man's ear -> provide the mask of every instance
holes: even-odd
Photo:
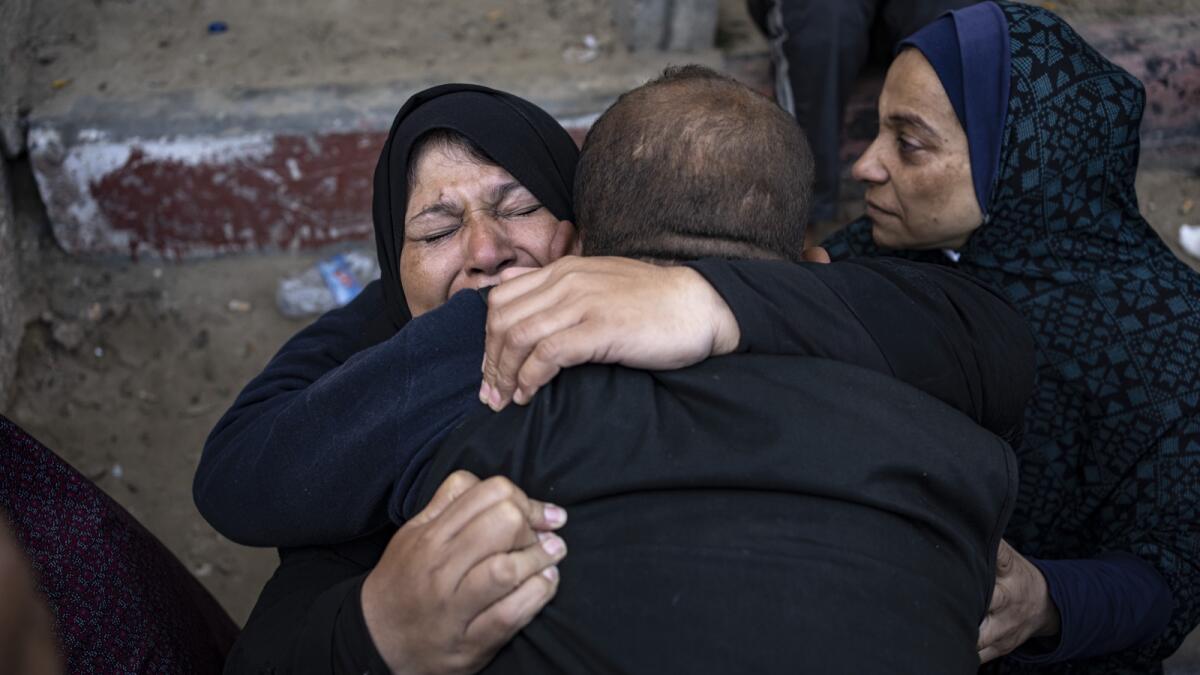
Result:
[[[550,251],[553,259],[568,255],[579,255],[582,247],[581,236],[573,222],[566,220],[560,220],[550,245]]]
[[[583,234],[578,227],[575,228],[575,240],[571,242],[571,249],[565,254],[569,256],[583,256]]]
[[[826,264],[830,263],[831,259],[827,251],[822,246],[813,246],[805,249],[802,253],[802,259],[807,262]]]

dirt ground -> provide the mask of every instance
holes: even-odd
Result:
[[[242,387],[304,322],[286,319],[274,308],[277,280],[309,267],[317,254],[251,255],[179,264],[82,261],[65,256],[41,234],[40,257],[25,271],[31,305],[45,308],[32,321],[19,354],[18,376],[5,414],[64,457],[134,514],[189,567],[241,623],[277,560],[273,552],[237,546],[215,533],[194,510],[190,483],[206,435]],[[605,3],[584,0],[446,1],[335,0],[299,3],[277,0],[255,3],[215,0],[162,3],[155,0],[37,0],[31,41],[37,56],[27,102],[38,106],[69,86],[112,93],[194,87],[286,85],[388,79],[397,69],[415,68],[485,81],[499,59],[529,64],[530,68],[551,69],[585,56],[584,35],[596,35],[598,58],[627,58],[615,40]],[[1138,179],[1143,213],[1174,247],[1181,223],[1200,224],[1200,174],[1174,170],[1147,170]],[[1063,1],[1056,4],[1066,14],[1120,17],[1147,11],[1199,11],[1200,0]],[[722,38],[727,49],[760,49],[761,42],[742,17],[740,0],[722,0]],[[28,231],[40,229],[38,213],[22,213]],[[213,21],[227,22],[228,31],[211,35],[206,28]],[[1200,260],[1184,258],[1200,271]],[[470,54],[456,45],[472,44]],[[297,5],[311,11],[300,17]]]
[[[27,103],[35,108],[54,98],[87,91],[99,96],[124,96],[184,89],[288,87],[302,85],[370,83],[412,79],[413,72],[438,80],[488,81],[499,69],[508,74],[527,72],[567,79],[581,60],[600,60],[618,69],[627,53],[615,37],[607,2],[583,0],[405,0],[332,0],[322,1],[266,0],[250,3],[234,0],[92,0],[38,0],[34,4],[30,47],[35,55]],[[586,35],[595,38],[595,53],[591,55],[584,42]],[[223,23],[224,32],[209,32],[210,23]]]

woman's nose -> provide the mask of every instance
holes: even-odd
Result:
[[[504,225],[487,218],[481,218],[468,225],[468,235],[465,243],[464,270],[469,277],[497,277],[502,270],[517,263],[516,251]]]
[[[879,160],[879,150],[880,138],[877,137],[858,160],[852,166],[852,176],[855,180],[868,183],[881,184],[886,182],[888,178],[887,170]]]

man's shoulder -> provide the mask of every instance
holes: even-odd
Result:
[[[538,391],[525,414],[565,427],[574,426],[579,420],[600,417],[610,421],[622,417],[640,417],[652,411],[669,418],[702,410],[740,425],[749,417],[791,415],[804,408],[796,403],[820,401],[837,415],[851,419],[870,407],[873,415],[918,410],[929,420],[945,419],[975,425],[959,411],[910,385],[870,369],[825,358],[744,353],[715,357],[685,368],[663,371],[649,371],[615,365],[590,364],[565,370],[553,381]]]
[[[738,383],[747,383],[758,387],[809,388],[836,380],[870,381],[884,387],[894,384],[905,390],[912,388],[874,370],[845,362],[804,355],[783,355],[748,353],[736,353],[710,358],[685,368],[652,371],[618,365],[602,364],[587,364],[565,370],[538,393],[557,390],[561,396],[602,387],[641,387],[703,389],[722,389]]]

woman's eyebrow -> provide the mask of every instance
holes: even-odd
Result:
[[[450,202],[444,201],[440,201],[426,207],[409,219],[409,223],[430,215],[441,215],[458,216],[461,210],[458,206]]]
[[[515,180],[495,185],[490,192],[491,204],[499,204],[513,192],[519,190],[527,190],[518,181]]]
[[[916,127],[936,138],[941,138],[940,134],[922,118],[914,113],[902,112],[888,114],[887,121],[893,126],[908,125]]]

